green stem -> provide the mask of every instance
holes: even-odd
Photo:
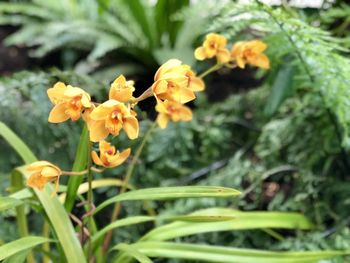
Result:
[[[215,65],[211,67],[202,73],[197,77],[202,78],[203,78],[211,73],[216,71],[222,67],[224,65],[222,64],[215,64]]]
[[[27,219],[25,211],[25,206],[23,205],[19,205],[21,206],[16,207],[16,221],[18,229],[19,235],[22,237],[29,236],[28,226]],[[11,183],[13,191],[14,192],[15,192],[24,188],[23,179],[22,175],[18,173],[14,172],[11,175]],[[27,257],[27,262],[30,263],[34,263],[36,262],[32,252],[30,252]]]
[[[132,175],[135,167],[137,163],[145,145],[151,134],[155,128],[157,124],[156,122],[153,122],[151,126],[145,135],[133,158],[129,166],[128,167],[127,172],[120,191],[120,194],[124,193],[127,189],[127,186]],[[121,204],[120,202],[116,204],[115,204],[111,219],[111,223],[117,220],[118,217],[121,209]],[[110,242],[111,242],[112,234],[112,230],[106,234],[104,241],[103,248],[104,253],[108,250]]]
[[[91,152],[92,148],[92,144],[89,139],[89,137],[88,135],[88,140],[89,140],[88,145],[88,156],[87,169],[88,191],[87,195],[88,207],[89,211],[92,211],[93,207],[93,196],[92,185],[93,177],[91,169],[92,165]],[[91,213],[88,217],[88,228],[90,235],[91,236],[93,232],[94,224],[92,215]],[[90,262],[92,257],[92,255],[91,238],[89,236],[88,243],[88,250],[87,254],[88,258],[88,262]]]
[[[43,236],[49,238],[50,236],[50,226],[48,222],[46,221],[45,220],[43,227]],[[45,242],[42,246],[43,251],[50,252],[50,244],[49,242]],[[42,263],[49,263],[50,261],[50,257],[48,257],[44,252],[43,256]]]

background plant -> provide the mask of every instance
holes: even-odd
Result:
[[[181,239],[185,241],[258,248],[275,249],[349,249],[349,231],[346,211],[347,201],[346,134],[343,129],[347,124],[338,108],[345,108],[346,100],[346,85],[335,83],[328,88],[325,96],[328,104],[319,96],[320,82],[327,78],[338,80],[333,74],[311,74],[318,80],[310,84],[310,79],[296,51],[300,49],[302,56],[311,70],[317,72],[319,66],[331,69],[335,67],[327,57],[330,53],[323,53],[324,47],[315,50],[315,40],[318,46],[319,32],[299,21],[299,14],[276,10],[277,19],[292,29],[296,26],[302,27],[301,33],[290,30],[302,44],[297,48],[290,48],[290,41],[271,17],[263,15],[266,10],[256,5],[242,7],[233,4],[217,21],[217,27],[233,37],[239,36],[243,39],[264,35],[269,44],[269,56],[273,61],[272,65],[286,64],[291,61],[292,67],[274,67],[265,79],[261,88],[229,98],[225,101],[212,106],[203,99],[197,102],[198,109],[195,122],[173,127],[164,135],[164,142],[179,141],[183,147],[165,148],[146,146],[132,183],[141,186],[172,185],[178,180],[187,184],[191,182],[206,185],[210,184],[215,185],[220,184],[249,190],[244,198],[234,201],[193,200],[181,201],[172,204],[152,203],[152,207],[165,214],[183,214],[200,208],[217,205],[258,209],[293,211],[305,212],[318,228],[308,233],[278,232],[284,236],[284,241],[278,241],[259,231],[239,231],[216,234],[206,233]],[[140,236],[146,229],[140,226],[139,228],[117,229],[115,242],[121,242],[124,237]],[[136,214],[143,210],[142,204],[128,204],[126,212]],[[238,22],[225,24],[232,14],[241,14],[237,8],[243,13],[255,15],[239,17]],[[116,194],[116,189],[98,189],[102,196]],[[325,37],[326,45],[338,47],[337,40]],[[312,33],[313,38],[303,41],[304,37]],[[337,134],[337,126],[340,127],[340,140]],[[228,25],[233,26],[232,31],[226,31]],[[225,71],[220,71],[220,75],[225,77]],[[212,76],[213,82],[219,78]],[[281,235],[273,235],[281,240]],[[340,53],[344,59],[346,54]],[[335,49],[332,54],[338,53]],[[220,151],[216,150],[220,145]]]

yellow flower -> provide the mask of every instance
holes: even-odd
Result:
[[[92,106],[90,95],[83,90],[79,88],[68,85],[68,86],[61,82],[57,82],[54,87],[47,90],[47,93],[50,100],[55,106],[51,111],[49,115],[48,121],[52,123],[58,123],[63,122],[69,119],[75,121],[79,119],[83,110]]]
[[[198,47],[195,51],[194,55],[197,60],[204,60],[210,58],[216,57],[217,61],[221,64],[227,63],[230,59],[230,55],[229,50],[226,49],[227,39],[223,36],[215,33],[211,33],[206,35],[206,38],[201,47]]]
[[[59,178],[62,173],[62,172],[59,167],[56,166],[49,162],[45,161],[38,161],[31,164],[27,167],[27,171],[31,172],[31,176],[28,178],[27,183],[28,186],[34,188],[43,189],[44,185],[49,182],[55,182],[55,189],[54,194],[58,191],[59,182]]]
[[[245,68],[245,64],[249,64],[266,69],[270,68],[268,57],[262,52],[267,49],[267,45],[263,42],[259,40],[255,40],[251,41],[243,42],[238,42],[232,46],[231,54],[232,58],[236,61],[238,67],[243,68]]]
[[[109,93],[109,99],[113,99],[122,102],[126,102],[132,99],[133,97],[132,95],[135,90],[133,81],[126,81],[125,76],[121,75],[116,79],[115,79],[111,86]]]
[[[121,154],[118,150],[117,152],[114,146],[110,146],[112,145],[104,140],[99,142],[100,155],[98,156],[96,152],[92,151],[91,155],[93,160],[95,164],[109,168],[115,167],[120,165],[129,157],[131,150],[130,148],[127,149],[121,152]]]
[[[139,130],[139,126],[138,121],[136,118],[136,113],[124,104],[118,101],[114,100],[108,100],[93,110],[89,116],[92,121],[89,125],[90,133],[90,140],[94,142],[100,141],[106,138],[110,134],[114,135],[114,136],[118,135],[121,129],[124,129],[127,135],[130,139],[134,139],[138,137]]]
[[[169,121],[170,120],[175,122],[182,121],[188,121],[192,120],[192,111],[187,107],[178,102],[166,100],[164,101],[157,100],[156,111],[159,112],[157,119],[157,122],[160,128],[165,129]]]
[[[186,103],[196,98],[194,92],[205,90],[204,89],[205,86],[203,81],[195,75],[195,73],[191,70],[190,66],[182,64],[181,60],[174,59],[170,59],[159,68],[156,73],[154,78],[155,82],[152,86],[152,90],[155,96],[160,99],[165,100],[165,99],[175,101],[182,103]]]

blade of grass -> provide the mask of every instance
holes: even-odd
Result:
[[[214,197],[219,198],[237,196],[241,193],[235,189],[222,187],[212,186],[180,186],[178,187],[169,187],[151,188],[136,190],[124,193],[106,200],[96,208],[95,213],[99,212],[104,208],[111,204],[118,202],[124,201],[141,200],[162,200],[184,198]]]
[[[323,259],[327,259],[339,256],[343,256],[349,254],[349,252],[341,251],[318,251],[296,252],[275,252],[260,250],[247,249],[231,248],[216,246],[202,245],[181,243],[165,242],[140,242],[129,246],[149,257],[172,258],[192,260],[200,261],[230,263],[234,262],[255,263],[314,263]],[[117,259],[113,262],[122,262]],[[117,246],[112,249],[118,249]]]
[[[71,171],[78,172],[85,170],[87,165],[88,159],[88,149],[89,147],[88,142],[89,138],[89,133],[86,125],[85,125],[82,132],[77,150],[76,157]],[[79,186],[83,181],[83,176],[71,176],[69,179],[68,184],[67,195],[66,197],[64,206],[67,211],[70,212],[73,208],[77,193]]]
[[[141,240],[164,240],[196,234],[210,232],[255,229],[273,228],[292,229],[310,229],[314,226],[301,214],[284,212],[245,212],[222,208],[211,208],[194,212],[188,216],[178,217],[180,220],[185,218],[185,222],[175,222],[155,228],[145,235]],[[216,217],[223,218],[232,216],[234,218],[230,220],[212,221],[211,223],[208,219],[212,219]],[[195,224],[193,221],[195,219]]]
[[[61,245],[68,263],[82,263],[86,262],[83,251],[75,234],[73,226],[63,206],[61,205],[56,197],[50,197],[54,188],[50,185],[46,185],[43,191],[36,189],[33,190],[41,203],[48,217]],[[34,155],[21,139],[4,124],[0,121],[0,136],[3,136],[4,138],[22,158],[25,163],[28,164],[37,160]],[[30,176],[24,167],[20,167],[13,173],[21,173],[26,179]]]
[[[22,204],[23,204],[23,202],[17,199],[9,197],[0,197],[0,212],[13,208],[14,208]]]
[[[29,237],[24,237],[22,238],[0,246],[0,261],[5,259],[11,256],[13,256],[28,249],[30,249],[38,245],[46,242],[50,242],[50,240],[46,238],[33,236],[27,236]]]

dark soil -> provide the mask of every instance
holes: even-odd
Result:
[[[30,68],[30,59],[28,55],[28,49],[24,47],[10,46],[5,46],[4,41],[5,38],[16,30],[15,28],[11,27],[0,27],[0,76],[9,75],[14,72]]]

